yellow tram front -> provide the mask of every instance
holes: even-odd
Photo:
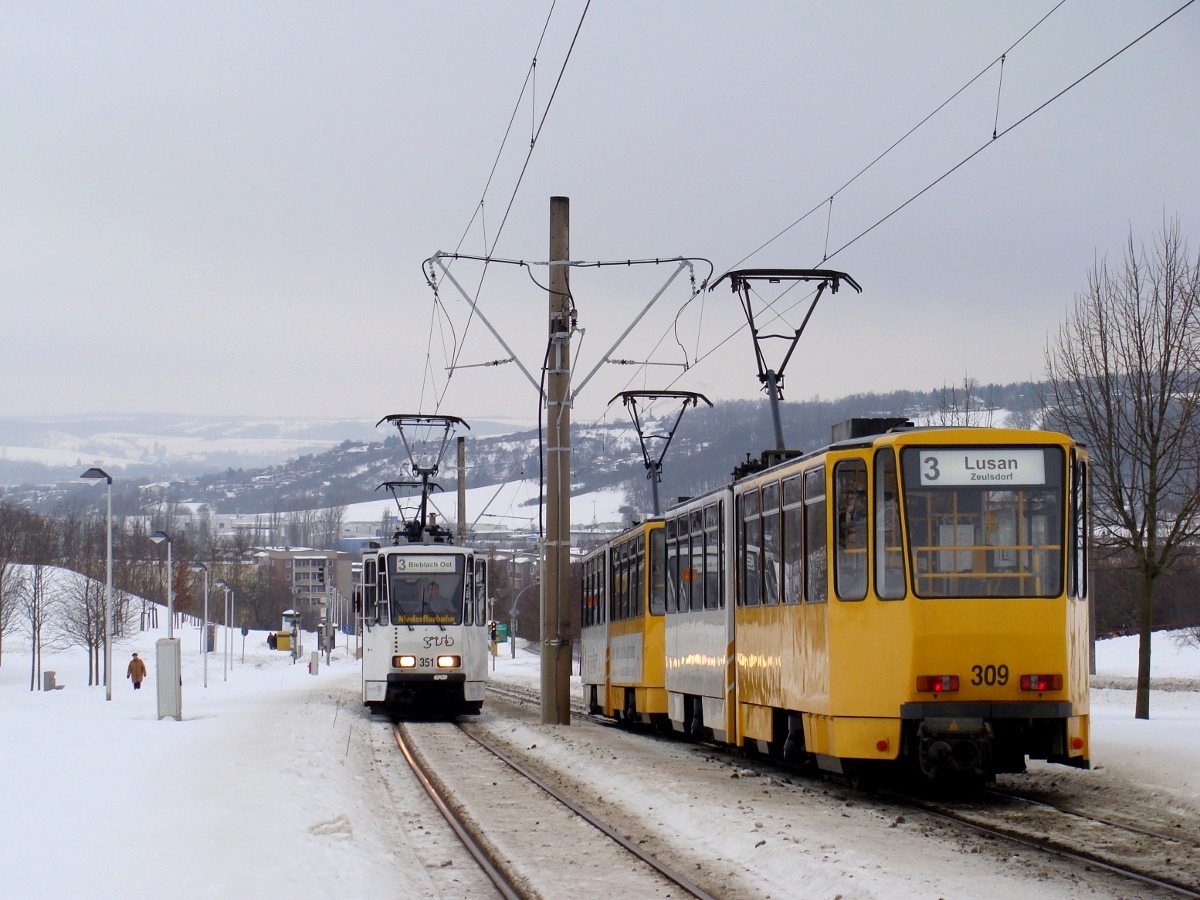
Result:
[[[984,776],[1024,770],[1026,756],[1084,767],[1088,766],[1088,680],[1086,455],[1064,435],[1001,429],[909,429],[836,444],[824,451],[762,473],[739,484],[737,652],[740,737],[792,754],[809,753],[824,767],[844,771],[865,761],[908,760],[930,777],[954,771]]]

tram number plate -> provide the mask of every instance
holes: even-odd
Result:
[[[970,683],[975,686],[985,685],[990,686],[1005,686],[1009,679],[1009,666],[1002,664],[998,665],[988,664],[986,665],[975,665],[971,667],[972,678]]]

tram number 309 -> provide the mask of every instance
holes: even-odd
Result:
[[[975,686],[985,685],[990,686],[1005,686],[1009,679],[1009,669],[1007,665],[1002,664],[998,666],[990,664],[986,665],[973,665],[971,671],[973,676],[970,683]]]

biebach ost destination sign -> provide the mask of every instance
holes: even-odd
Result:
[[[920,450],[920,481],[922,487],[981,485],[1045,485],[1045,458],[1043,449],[971,448],[958,447]]]

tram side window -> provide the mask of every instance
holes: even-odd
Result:
[[[679,556],[679,583],[678,608],[680,612],[688,612],[692,607],[691,599],[695,589],[695,571],[691,553],[691,543],[688,535],[687,520],[686,516],[679,520],[678,552]]]
[[[469,626],[475,624],[475,617],[474,565],[472,557],[468,557],[465,573],[465,589],[463,595],[463,624]]]
[[[801,476],[795,476],[783,481],[783,516],[782,555],[783,586],[782,599],[785,604],[796,604],[802,602],[803,592],[804,553],[802,540],[803,504]]]
[[[476,623],[480,625],[486,624],[487,618],[487,603],[488,593],[487,570],[487,560],[477,558],[475,562],[475,585]]]
[[[650,532],[650,564],[649,573],[650,583],[649,590],[650,614],[655,615],[663,615],[665,611],[666,578],[665,563],[665,531],[661,527]]]
[[[646,588],[646,576],[645,556],[646,544],[644,535],[640,535],[637,540],[634,562],[635,568],[633,583],[633,615],[638,618],[645,614],[644,603]]]
[[[835,586],[839,599],[854,601],[865,599],[867,590],[867,552],[868,518],[867,471],[865,462],[861,458],[839,462],[834,469],[836,559]]]
[[[760,494],[757,487],[747,491],[744,495],[744,541],[742,562],[744,591],[743,600],[744,606],[753,607],[760,605],[761,593],[761,541]]]
[[[721,527],[720,504],[712,504],[705,508],[704,516],[705,538],[705,563],[704,567],[705,577],[705,609],[724,609],[723,582],[723,561],[721,551]]]
[[[376,560],[372,558],[366,558],[363,563],[362,578],[363,613],[364,619],[375,621],[379,619],[376,607],[377,598],[376,569]]]
[[[804,534],[806,581],[806,600],[811,603],[827,603],[828,593],[827,543],[826,519],[825,470],[823,466],[805,473],[805,523]]]
[[[773,483],[762,486],[762,536],[763,590],[762,601],[764,605],[777,605],[779,601],[781,577],[781,558],[779,508],[779,484]]]
[[[609,572],[609,621],[620,621],[622,617],[620,613],[620,606],[622,594],[620,572],[620,555],[621,549],[620,545],[613,545],[610,551]]]
[[[879,451],[875,458],[875,501],[874,505],[875,525],[875,584],[878,597],[885,600],[902,599],[906,596],[904,560],[900,522],[899,497],[894,450],[889,447]]]
[[[666,571],[666,588],[665,605],[667,614],[676,612],[678,608],[679,576],[679,566],[678,545],[674,519],[666,523],[664,530],[665,535]]]

